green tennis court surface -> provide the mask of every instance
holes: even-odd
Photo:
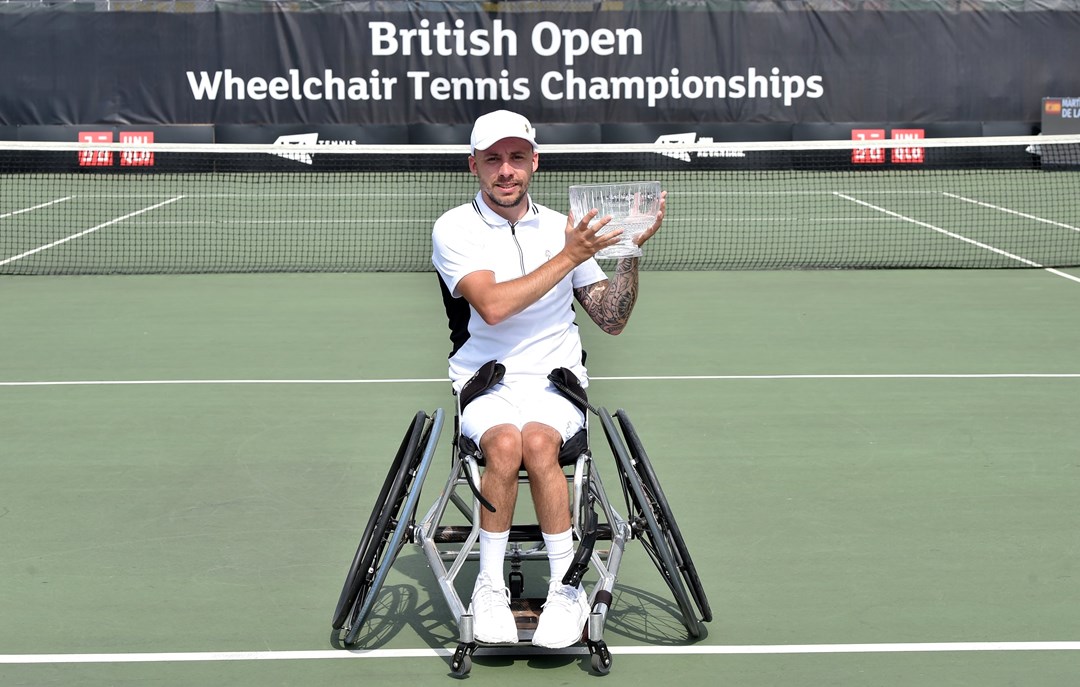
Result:
[[[636,543],[629,544],[606,634],[615,658],[610,677],[592,677],[582,653],[516,656],[477,652],[471,683],[550,684],[604,679],[626,684],[667,684],[675,674],[686,684],[789,685],[1073,685],[1080,665],[1079,426],[1075,421],[1080,382],[1080,272],[1073,270],[645,272],[637,311],[627,332],[612,339],[583,324],[595,402],[632,413],[704,580],[716,617],[700,642],[688,643],[661,578]],[[296,274],[272,275],[0,278],[0,435],[2,439],[0,685],[275,685],[344,683],[445,684],[456,630],[420,551],[408,545],[393,569],[365,651],[338,651],[331,640],[330,615],[375,492],[409,418],[418,410],[452,405],[445,378],[446,330],[433,274]],[[446,434],[420,502],[430,505],[450,463]]]

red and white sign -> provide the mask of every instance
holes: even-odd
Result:
[[[851,160],[853,164],[881,164],[885,162],[885,152],[884,148],[878,147],[866,147],[864,148],[853,148]],[[854,141],[877,141],[884,140],[885,136],[885,129],[853,129],[851,133],[851,139]]]
[[[89,166],[93,167],[110,166],[113,164],[113,155],[111,151],[105,150],[96,150],[89,149],[78,151],[78,162],[79,166]],[[103,132],[79,132],[77,140],[81,143],[113,143],[113,134],[110,130]]]
[[[899,147],[891,149],[891,162],[902,164],[922,164],[925,160],[925,149],[920,146],[915,147]],[[893,129],[890,136],[894,140],[921,140],[925,138],[925,129]]]
[[[154,166],[154,156],[152,152],[147,150],[123,150],[120,156],[120,166]],[[155,141],[153,132],[120,132],[120,143],[129,144],[151,144]]]
[[[920,146],[890,148],[889,161],[895,164],[922,164],[925,160],[925,148]],[[852,149],[852,164],[884,164],[886,160],[886,149],[882,147],[863,147]],[[885,139],[886,130],[882,129],[853,129],[851,133],[852,141],[880,141]],[[925,129],[892,129],[890,135],[891,140],[923,140],[925,136]]]

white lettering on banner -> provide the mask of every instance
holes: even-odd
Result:
[[[297,145],[302,146],[310,146],[315,145],[318,141],[318,133],[309,133],[307,134],[298,134],[278,136],[274,145],[289,146]],[[274,154],[280,157],[309,165],[313,165],[313,159],[311,155],[307,153],[295,152],[283,152]]]
[[[261,77],[252,77],[246,80],[235,75],[231,69],[212,73],[187,71],[186,75],[195,100],[218,100],[220,92],[222,100],[264,100],[268,96],[275,100],[392,100],[394,95],[394,87],[398,82],[398,78],[381,76],[379,69],[372,69],[368,78],[352,77],[347,80],[334,75],[333,70],[325,69],[323,78],[315,77],[301,78],[299,69],[290,69],[287,77],[274,77],[268,80]]]
[[[667,74],[642,74],[620,63],[613,66],[610,61],[645,54],[646,36],[640,28],[564,28],[552,21],[541,21],[532,28],[527,56],[530,76],[511,76],[515,65],[512,59],[478,61],[476,67],[438,58],[452,57],[483,58],[518,57],[518,34],[495,18],[489,27],[468,29],[464,18],[451,21],[419,20],[415,26],[401,27],[390,21],[368,21],[370,54],[374,57],[430,57],[434,60],[399,59],[398,64],[405,73],[391,76],[382,73],[395,67],[371,68],[366,76],[339,76],[330,68],[310,76],[293,67],[284,74],[243,77],[229,69],[213,72],[186,71],[190,91],[195,101],[389,101],[399,98],[441,101],[523,101],[532,98],[537,88],[542,98],[552,102],[587,101],[616,101],[641,103],[652,109],[679,100],[770,99],[790,107],[800,100],[821,98],[825,92],[823,75],[784,74],[776,65],[762,71],[753,66],[738,74],[684,74],[678,66],[666,67]],[[589,65],[608,59],[603,76],[583,73],[582,57],[595,57]],[[1077,116],[1078,110],[1065,98],[1063,117]],[[541,65],[543,57],[547,63],[562,63],[548,71]],[[467,70],[466,74],[444,73],[454,67]]]
[[[427,56],[511,56],[517,55],[517,36],[515,32],[503,28],[501,20],[494,20],[491,30],[480,28],[465,32],[463,19],[455,20],[453,29],[447,27],[446,22],[438,22],[433,29],[429,20],[421,19],[419,28],[399,29],[394,23],[382,21],[369,22],[372,56],[414,55]]]
[[[532,48],[538,55],[549,57],[562,52],[564,66],[572,66],[576,58],[590,53],[603,56],[618,55],[641,55],[643,51],[643,37],[639,29],[618,29],[614,31],[604,28],[598,29],[590,33],[582,29],[561,29],[553,22],[545,21],[537,24],[532,33]]]
[[[428,71],[410,71],[405,76],[412,84],[412,92],[414,100],[424,100],[427,94],[436,100],[491,100],[520,101],[528,99],[531,94],[528,84],[528,80],[524,78],[510,79],[508,69],[500,72],[500,78],[456,78],[434,77]]]
[[[370,47],[372,56],[434,56],[451,57],[516,56],[518,52],[518,36],[514,31],[504,28],[502,20],[494,19],[491,29],[481,28],[466,30],[464,20],[456,19],[452,29],[444,22],[437,22],[433,27],[429,19],[421,19],[418,28],[400,28],[391,21],[369,21]],[[550,57],[561,53],[564,66],[572,66],[578,57],[589,54],[603,56],[643,55],[644,40],[641,30],[633,28],[617,29],[599,28],[590,32],[583,29],[565,29],[550,21],[542,21],[534,27],[531,37],[531,46],[536,55]]]
[[[312,133],[283,135],[278,137],[273,144],[281,146],[299,146],[307,148],[318,145],[357,145],[356,139],[341,140],[319,140],[318,133]],[[314,165],[314,156],[306,152],[281,152],[272,154],[286,159],[309,165]]]
[[[719,148],[711,147],[706,150],[696,150],[686,151],[682,150],[662,151],[661,155],[689,163],[691,159],[691,153],[700,158],[743,158],[747,156],[745,150],[734,148]],[[687,133],[660,135],[654,143],[665,145],[687,145],[698,143],[710,146],[715,145],[714,139],[710,137],[697,138],[697,134],[693,132]]]
[[[573,69],[547,72],[540,77],[540,91],[544,98],[554,101],[643,101],[652,109],[667,100],[773,98],[790,107],[799,98],[820,98],[824,93],[823,76],[781,75],[777,67],[768,78],[751,66],[747,74],[727,77],[719,75],[682,75],[678,68],[671,69],[668,75],[589,77],[580,76]],[[298,69],[290,69],[287,76],[243,78],[226,69],[218,72],[186,72],[189,86],[195,100],[358,101],[385,101],[395,99],[399,77],[382,76],[378,69],[372,69],[368,77],[338,77],[328,68],[322,77],[302,77]],[[405,78],[411,85],[408,91],[415,100],[494,100],[523,101],[531,97],[532,89],[528,77],[511,78],[509,70],[503,68],[497,77],[448,77],[418,70],[406,72]],[[1064,110],[1062,117],[1077,116],[1077,111]]]
[[[751,67],[747,77],[736,76],[725,79],[721,76],[682,76],[676,67],[666,76],[579,77],[573,70],[545,73],[541,79],[541,92],[545,98],[556,101],[567,100],[644,100],[650,109],[666,99],[735,98],[782,98],[786,107],[790,106],[794,99],[802,97],[818,98],[823,95],[822,77],[781,76],[778,68],[773,68],[771,78],[760,75]]]

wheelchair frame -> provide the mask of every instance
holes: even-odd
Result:
[[[418,523],[416,517],[419,497],[444,423],[444,412],[441,408],[428,415],[421,410],[414,416],[393,460],[361,538],[335,610],[332,625],[344,645],[353,646],[376,601],[387,574],[406,542],[420,545],[457,626],[460,639],[450,663],[452,676],[463,677],[469,673],[476,648],[472,620],[457,590],[456,581],[466,562],[478,560],[479,516],[483,501],[479,491],[482,455],[459,445],[456,426],[451,469],[441,494]],[[590,613],[583,639],[590,653],[592,670],[601,675],[611,672],[612,658],[604,637],[604,628],[613,600],[613,591],[627,542],[639,540],[672,593],[690,638],[700,637],[712,613],[695,566],[642,443],[626,412],[618,409],[613,418],[606,408],[591,408],[597,415],[614,457],[626,511],[620,512],[604,488],[588,442],[589,425],[584,430],[586,441],[572,451],[573,441],[565,443],[561,461],[571,491],[572,525],[577,546],[574,562],[563,583],[577,585],[591,565],[597,578],[589,591]],[[520,641],[530,640],[542,599],[522,599],[524,585],[521,563],[531,560],[547,560],[539,525],[515,525],[511,527],[509,552],[511,607],[518,621]],[[443,524],[449,513],[455,513],[465,524]],[[521,475],[518,486],[529,482]]]

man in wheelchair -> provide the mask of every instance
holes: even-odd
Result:
[[[587,387],[587,377],[573,306],[574,299],[605,333],[620,334],[629,319],[638,293],[638,258],[620,258],[610,279],[593,257],[598,251],[617,242],[620,232],[597,233],[611,218],[597,218],[595,209],[579,219],[533,203],[527,190],[539,163],[535,129],[525,117],[502,109],[477,118],[472,131],[469,167],[480,187],[474,199],[442,214],[433,227],[433,263],[438,273],[450,329],[449,373],[456,393],[489,361],[498,361],[504,374],[474,399],[461,399],[460,432],[480,447],[486,462],[479,490],[495,511],[481,510],[479,549],[480,569],[471,599],[475,639],[484,644],[517,643],[518,634],[505,581],[504,565],[518,489],[519,471],[525,469],[550,565],[549,592],[531,642],[536,646],[561,649],[579,641],[590,612],[587,596],[580,587],[561,584],[575,554],[566,480],[558,461],[561,445],[585,425],[583,410],[552,386],[548,373],[564,367]],[[637,239],[639,246],[655,234],[663,221],[666,200],[655,223]]]

